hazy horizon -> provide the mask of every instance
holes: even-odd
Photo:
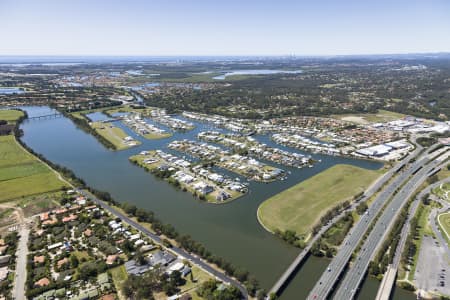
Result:
[[[197,61],[209,62],[214,60],[219,61],[234,61],[241,60],[243,61],[281,59],[341,59],[364,58],[382,59],[395,58],[403,59],[416,58],[438,58],[450,56],[450,52],[430,52],[426,53],[392,53],[333,55],[147,55],[143,56],[137,55],[0,55],[0,64],[21,64],[44,63],[72,63],[109,62],[113,61],[133,63],[148,62],[170,62],[174,60]]]

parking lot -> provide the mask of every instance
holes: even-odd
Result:
[[[429,236],[424,236],[423,238],[417,266],[414,278],[417,286],[419,289],[449,295],[450,291],[449,257],[447,255],[443,246],[435,239]]]

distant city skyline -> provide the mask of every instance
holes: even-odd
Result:
[[[232,0],[219,2],[204,0],[193,1],[169,0],[146,1],[142,0],[121,1],[117,0],[78,1],[35,0],[0,0],[0,24],[1,32],[0,55],[91,56],[284,56],[288,55],[309,56],[360,55],[450,52],[450,1],[441,0],[419,1],[358,1],[354,0],[338,1],[300,1],[286,0],[278,1],[256,0],[242,1]]]

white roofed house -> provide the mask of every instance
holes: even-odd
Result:
[[[230,194],[222,190],[221,190],[216,197],[216,200],[220,201],[224,201],[230,198],[231,196]]]
[[[383,156],[389,153],[393,148],[393,147],[386,145],[377,145],[371,147],[357,150],[356,153],[366,156],[382,157]]]
[[[140,239],[140,234],[138,233],[133,235],[132,235],[127,238],[131,241],[134,241]]]
[[[194,187],[193,185],[194,189],[198,191],[200,194],[205,195],[210,193],[214,191],[214,187],[211,187],[213,186],[207,184],[206,182],[201,181],[196,183],[195,182]]]

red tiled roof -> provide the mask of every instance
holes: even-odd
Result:
[[[35,286],[40,286],[38,287],[46,286],[50,284],[50,280],[47,278],[45,277],[41,279],[36,282],[35,281]]]

